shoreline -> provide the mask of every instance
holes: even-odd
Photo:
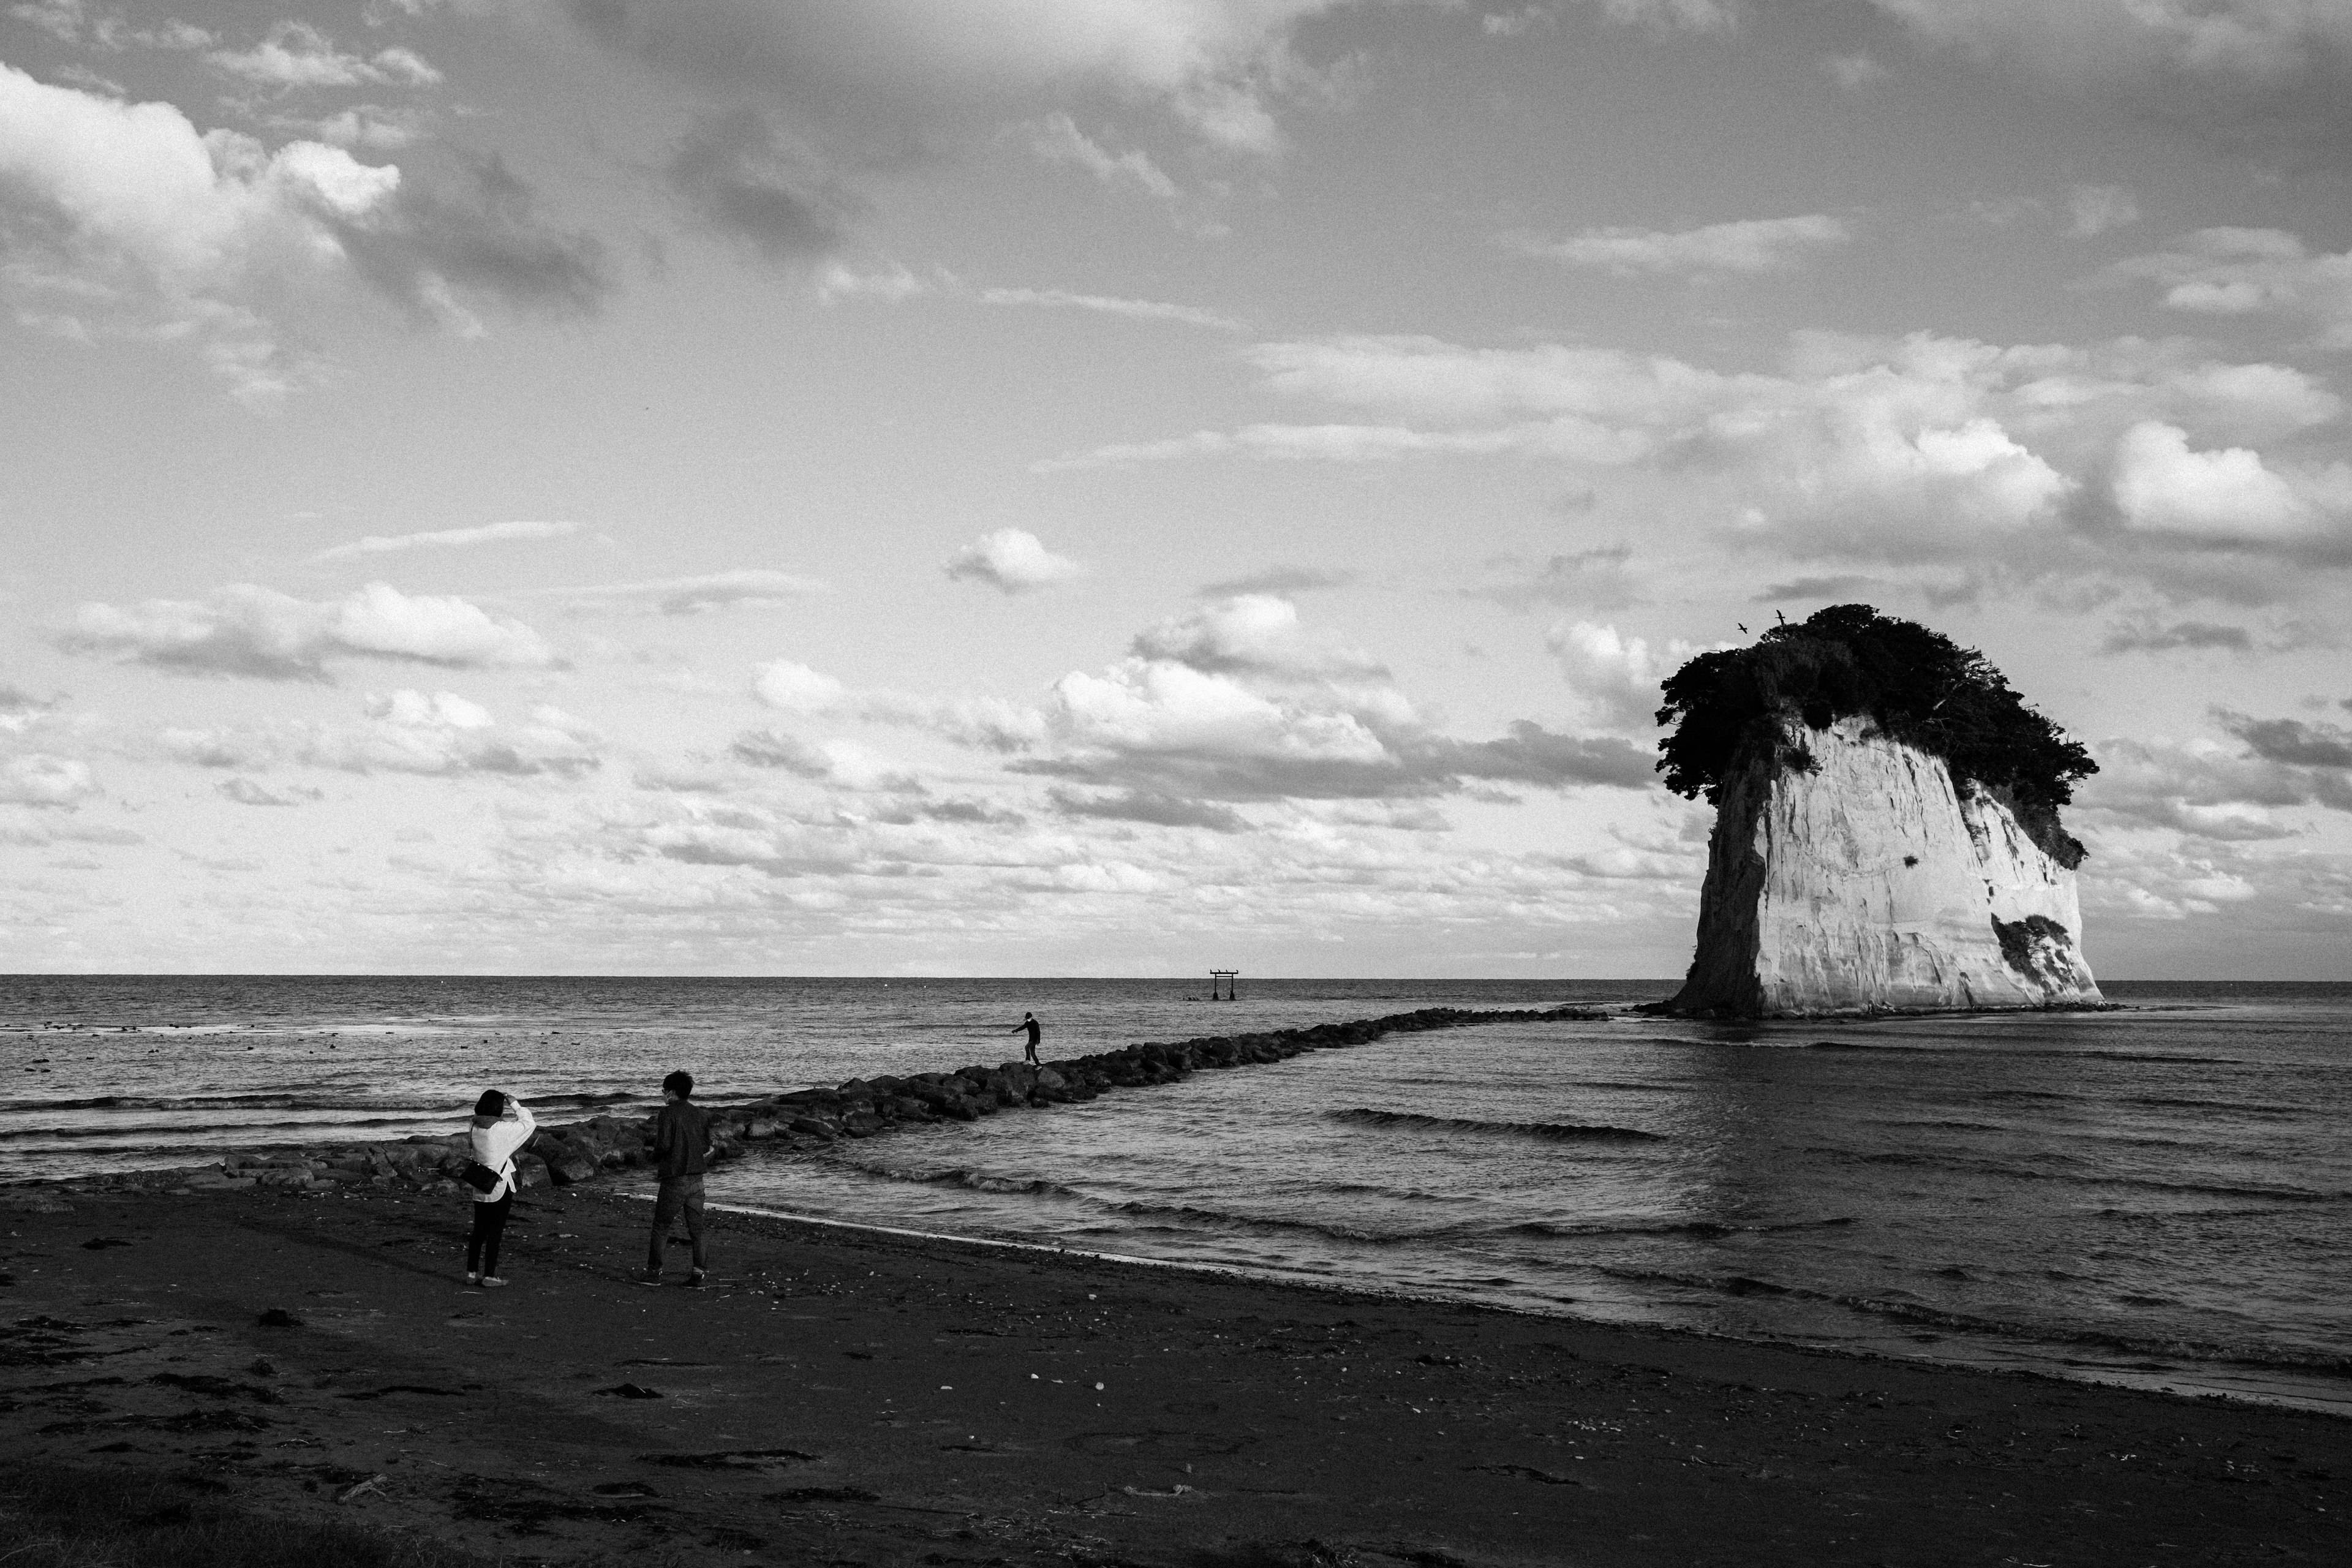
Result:
[[[2352,1496],[2352,1423],[2281,1406],[1918,1363],[1076,1255],[718,1212],[710,1286],[645,1289],[626,1279],[644,1248],[645,1205],[611,1187],[532,1191],[520,1198],[499,1291],[463,1286],[459,1205],[379,1190],[307,1194],[259,1187],[193,1193],[8,1193],[0,1454],[236,1492],[262,1514],[363,1524],[546,1563],[593,1563],[667,1549],[765,1562],[1163,1564],[1673,1564],[2218,1563],[2331,1561]]]
[[[1329,1279],[1276,1268],[1158,1258],[1003,1237],[974,1236],[814,1215],[747,1204],[711,1202],[710,1212],[734,1214],[780,1223],[827,1227],[962,1247],[1009,1249],[1145,1268],[1191,1272],[1277,1289],[1294,1289],[1381,1301],[1473,1310],[1543,1321],[1557,1321],[1619,1331],[1878,1363],[2035,1379],[2061,1384],[2108,1387],[2184,1400],[2210,1400],[2294,1411],[2352,1423],[2352,1387],[2335,1398],[2198,1384],[2196,1370],[2156,1372],[2120,1367],[2056,1370],[2027,1358],[1930,1356],[1730,1333],[1682,1325],[1553,1310],[1393,1283]],[[621,1191],[616,1196],[649,1204],[649,1194]],[[2252,1363],[2218,1363],[2221,1366],[2256,1370]]]

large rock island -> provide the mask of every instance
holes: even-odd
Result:
[[[1669,788],[1717,805],[1694,961],[1668,1011],[1726,1017],[2095,1005],[2103,999],[2082,952],[2074,870],[2085,853],[2058,820],[2074,781],[2096,769],[2087,753],[2023,703],[1983,657],[1923,627],[1847,605],[1769,632],[1752,647],[1699,655],[1666,683],[1659,721],[1675,728],[1661,747]]]

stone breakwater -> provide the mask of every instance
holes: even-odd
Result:
[[[1507,1022],[1601,1019],[1605,1013],[1561,1006],[1548,1010],[1428,1009],[1365,1020],[1167,1043],[1154,1042],[1034,1066],[1013,1062],[898,1077],[885,1075],[702,1108],[710,1114],[714,1157],[720,1162],[740,1158],[754,1144],[804,1150],[882,1133],[902,1125],[976,1120],[1005,1110],[1087,1101],[1107,1091],[1179,1081],[1197,1071],[1284,1060],[1311,1051],[1365,1044],[1387,1036]],[[349,1186],[465,1192],[457,1177],[470,1161],[468,1134],[462,1131],[444,1136],[419,1134],[397,1142],[231,1152],[215,1170],[151,1172],[78,1182],[77,1186],[209,1187],[267,1185],[313,1191]],[[516,1162],[521,1186],[571,1185],[650,1165],[654,1118],[607,1115],[561,1125],[543,1124]]]

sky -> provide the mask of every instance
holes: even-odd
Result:
[[[0,0],[0,971],[1412,976],[1675,976],[1689,960],[1712,812],[1655,782],[1657,682],[1685,658],[1842,602],[1919,620],[1982,652],[2099,762],[2066,818],[2085,843],[2083,948],[2103,978],[2342,978],[2352,945],[2352,0]]]

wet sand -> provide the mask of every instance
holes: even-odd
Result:
[[[2352,1489],[2352,1421],[2300,1411],[1818,1353],[734,1215],[715,1215],[715,1279],[702,1289],[634,1285],[649,1205],[596,1185],[527,1192],[509,1228],[503,1291],[462,1283],[463,1201],[389,1191],[0,1191],[0,1454],[226,1484],[251,1509],[414,1531],[509,1563],[1717,1564],[2159,1564],[2342,1562]]]

